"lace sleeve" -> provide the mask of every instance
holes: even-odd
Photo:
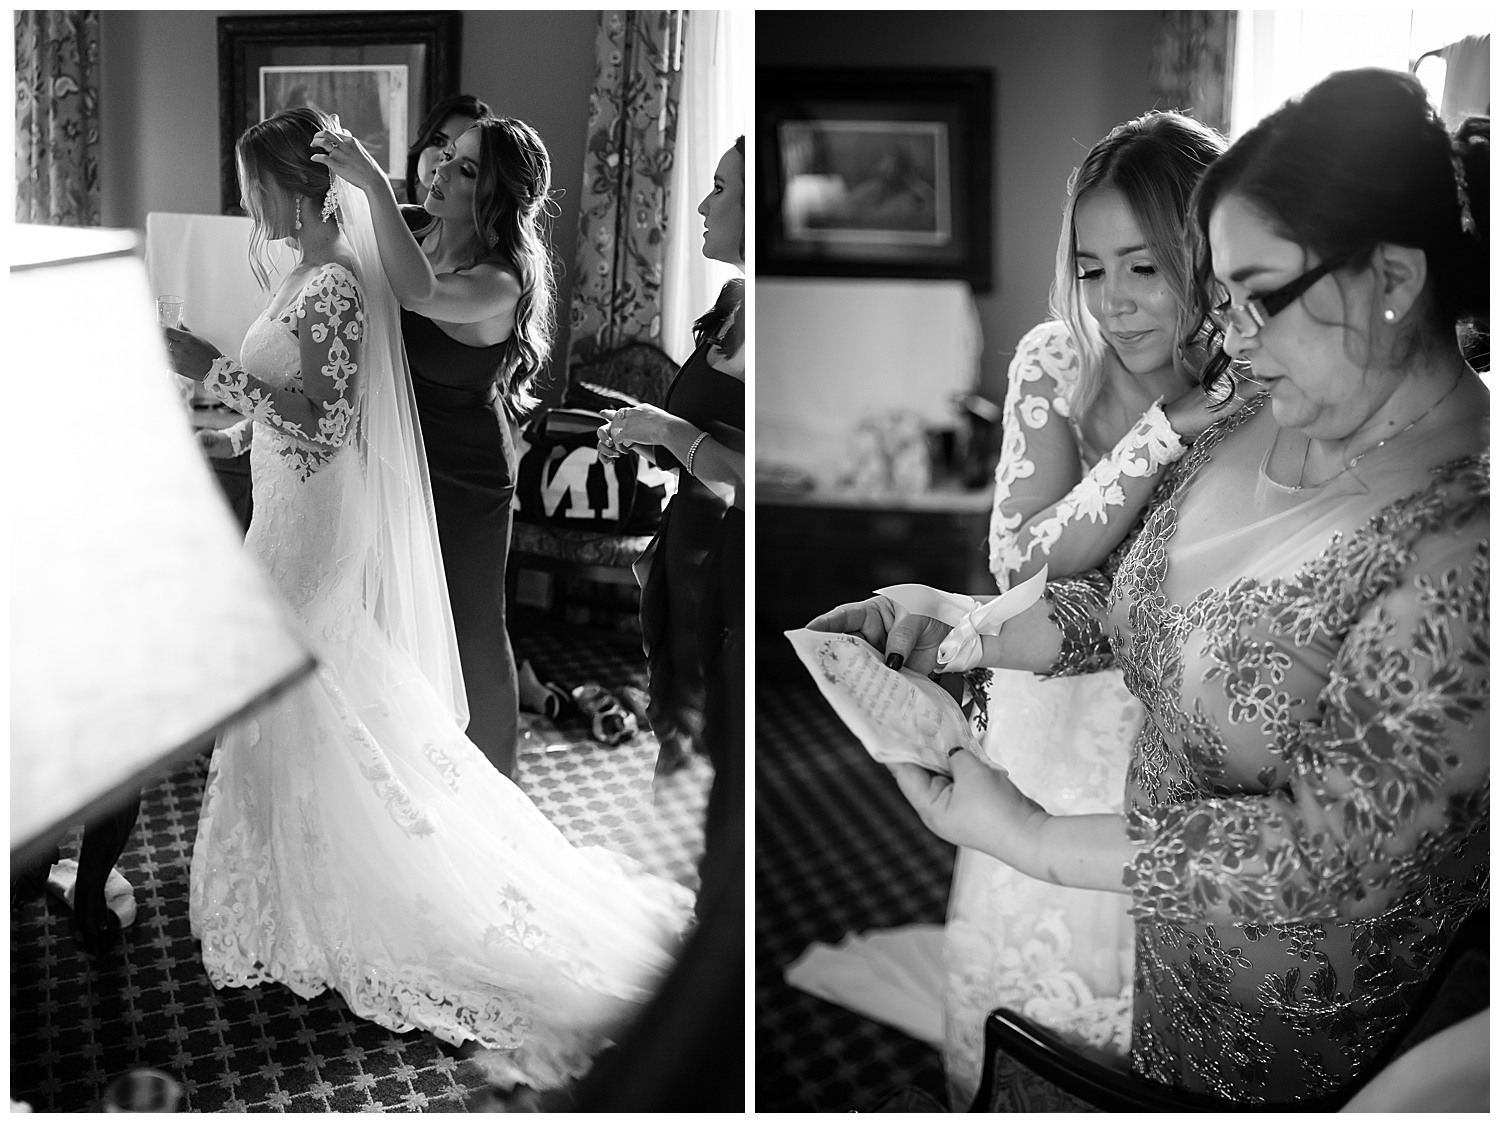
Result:
[[[256,422],[314,448],[328,450],[343,446],[351,430],[352,404],[363,338],[363,303],[352,273],[340,264],[324,265],[305,286],[296,307],[302,376],[300,389],[294,386],[277,388],[246,372],[232,360],[222,357],[213,363],[203,383],[206,390]]]
[[[1468,848],[1488,845],[1488,560],[1485,528],[1472,535],[1423,539],[1405,577],[1363,609],[1337,653],[1319,700],[1319,716],[1299,731],[1287,756],[1292,772],[1289,787],[1272,795],[1201,800],[1129,815],[1128,828],[1138,850],[1124,876],[1138,912],[1181,922],[1222,921],[1263,925],[1376,916],[1412,893],[1460,892],[1451,865]]]
[[[1078,573],[1100,565],[1134,524],[1165,467],[1180,458],[1186,447],[1167,421],[1158,401],[1147,411],[1109,453],[1083,474],[1079,449],[1069,418],[1068,396],[1078,376],[1079,357],[1063,324],[1044,324],[1024,336],[1010,367],[1001,459],[998,464],[989,540],[991,570],[1001,590],[1039,571],[1044,563],[1055,576]]]
[[[233,456],[237,457],[241,455],[250,447],[253,437],[253,421],[247,417],[224,430],[224,434],[229,441]]]

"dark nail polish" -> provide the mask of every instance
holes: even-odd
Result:
[[[888,655],[885,661],[885,665],[892,670],[899,671],[904,663],[904,656],[898,653],[893,653]]]

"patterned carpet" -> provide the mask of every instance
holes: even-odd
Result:
[[[91,959],[74,944],[68,910],[48,895],[12,909],[11,929],[11,1095],[40,1111],[96,1111],[104,1086],[127,1071],[148,1066],[166,1072],[184,1088],[183,1111],[462,1111],[470,1109],[483,1082],[468,1064],[422,1031],[399,1035],[353,1017],[333,993],[304,1001],[282,986],[213,991],[202,971],[187,919],[188,871],[207,760],[202,757],[146,791],[139,823],[118,867],[134,885],[140,914],[119,948]],[[520,784],[574,843],[603,844],[630,854],[654,871],[694,887],[702,843],[701,818],[712,769],[700,759],[665,783],[653,807],[650,780],[656,747],[649,733],[612,750],[593,743],[577,714],[555,726],[567,746],[548,752],[538,736],[522,745]],[[643,682],[639,641],[628,633],[576,627],[522,616],[512,626],[517,658],[532,660],[544,677],[568,686],[591,680],[610,687]]]
[[[850,931],[943,920],[955,851],[923,827],[884,767],[873,762],[803,674],[773,675],[762,665],[756,686],[756,818],[755,933],[756,1111],[870,1111],[909,1084],[946,1103],[941,1063],[936,1051],[906,1035],[788,986],[781,973],[814,940],[835,944]]]

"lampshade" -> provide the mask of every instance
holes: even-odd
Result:
[[[12,451],[10,540],[11,688],[11,838],[13,870],[37,858],[68,825],[111,809],[180,760],[205,746],[218,729],[309,670],[313,662],[266,577],[244,549],[241,534],[199,449],[170,374],[136,234],[124,231],[15,225],[11,235],[11,369],[7,443]]]

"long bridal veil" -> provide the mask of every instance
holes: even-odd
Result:
[[[351,486],[343,496],[339,518],[337,564],[363,567],[365,602],[381,632],[413,661],[437,691],[460,729],[468,724],[467,704],[436,526],[432,493],[400,327],[400,309],[381,264],[369,203],[364,193],[335,175],[333,181],[340,225],[353,251],[365,301],[365,334],[359,396],[355,403],[357,440],[362,456],[362,486]]]

